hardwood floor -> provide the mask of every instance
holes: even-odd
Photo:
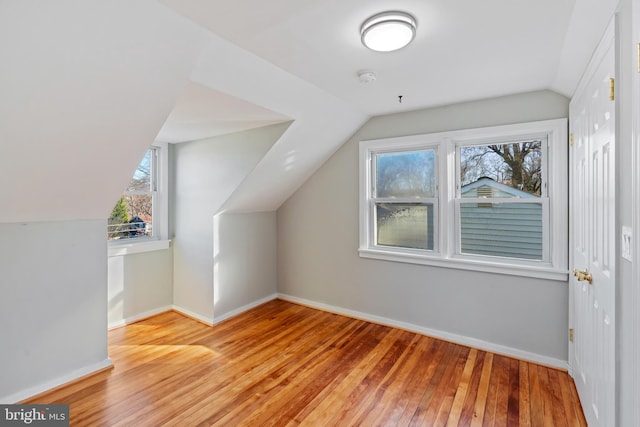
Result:
[[[529,363],[399,330],[316,310],[277,300],[263,305],[212,328],[172,312],[109,332],[109,349],[115,368],[38,397],[29,403],[69,403],[72,426],[210,426],[285,426],[289,425],[336,426],[363,425],[420,426],[586,426],[574,385],[567,373]]]

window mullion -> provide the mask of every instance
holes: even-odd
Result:
[[[550,202],[548,198],[544,198],[542,201],[542,210],[543,218],[542,222],[543,232],[543,261],[552,262],[551,253],[552,247],[551,249],[550,226]]]
[[[441,169],[440,176],[442,182],[441,199],[443,200],[441,210],[441,253],[448,258],[455,252],[455,243],[456,235],[455,224],[457,223],[454,216],[455,212],[454,202],[457,183],[456,154],[456,147],[454,141],[445,137],[442,141],[441,145],[442,157],[440,164]]]

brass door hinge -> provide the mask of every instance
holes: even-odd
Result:
[[[610,78],[609,81],[609,99],[612,101],[616,100],[615,99],[615,82],[614,78]]]
[[[569,138],[569,144],[572,148],[574,145],[574,134],[572,133],[570,133]]]
[[[569,341],[573,343],[574,342],[575,334],[574,329],[572,328],[570,329],[569,330]]]

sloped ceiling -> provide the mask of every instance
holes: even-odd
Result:
[[[391,4],[378,0],[280,0],[267,2],[252,0],[109,0],[72,1],[5,0],[0,3],[0,222],[35,221],[106,217],[145,149],[158,137],[174,143],[286,120],[294,122],[233,195],[229,210],[274,210],[371,116],[538,89],[551,89],[570,96],[599,38],[616,7],[617,0],[461,1],[400,0]],[[359,43],[359,26],[369,15],[391,8],[413,12],[419,23],[417,39],[405,49],[385,55],[367,50]],[[357,72],[364,69],[375,71],[379,79],[369,84],[358,83]]]
[[[41,221],[86,218],[106,218],[147,147],[151,144],[187,82],[200,49],[202,33],[191,24],[153,2],[58,0],[54,2],[31,0],[0,1],[0,211],[0,222]]]
[[[312,85],[210,33],[154,1],[58,1],[44,4],[37,0],[0,1],[0,81],[2,85],[0,101],[0,201],[0,222],[48,221],[107,217],[147,147],[153,143],[168,117],[187,123],[186,129],[172,128],[171,132],[193,131],[180,106],[180,100],[200,101],[203,97],[220,103],[209,107],[211,111],[220,111],[230,104],[243,114],[250,110],[257,114],[250,117],[239,115],[236,119],[246,128],[257,122],[296,121],[295,131],[291,127],[260,164],[263,173],[251,178],[262,180],[259,200],[247,209],[274,209],[353,132],[366,120],[366,116]],[[314,120],[321,116],[322,126]]]
[[[189,82],[155,139],[160,142],[178,143],[198,140],[212,137],[270,125],[292,120],[288,117],[269,110],[196,83]]]
[[[391,113],[522,92],[550,89],[571,97],[582,71],[616,6],[618,0],[539,0],[535,1],[493,0],[464,0],[452,1],[430,0],[399,0],[392,2],[377,0],[287,0],[267,1],[245,0],[160,0],[201,26],[354,106],[359,111],[372,115]],[[415,40],[406,48],[390,53],[375,52],[362,47],[359,30],[365,18],[389,9],[409,12],[415,16],[418,26]],[[360,84],[356,74],[361,70],[375,71],[378,80],[368,84]],[[403,104],[398,104],[398,95],[403,95]]]
[[[321,2],[306,0],[283,0],[264,2],[252,0],[159,0],[203,28],[267,62],[269,68],[274,66],[299,79],[268,79],[250,65],[238,68],[218,59],[214,51],[195,73],[206,86],[219,87],[212,74],[224,73],[227,66],[243,78],[238,87],[226,90],[233,95],[281,113],[296,105],[286,113],[296,121],[227,202],[226,209],[247,211],[276,209],[345,139],[333,140],[334,136],[355,132],[361,120],[348,114],[329,115],[313,107],[322,98],[331,98],[337,109],[368,116],[399,112],[521,92],[550,89],[570,97],[593,50],[615,10],[618,0],[550,0],[528,1],[498,0],[474,1],[400,0],[390,4],[381,0],[329,0]],[[362,47],[358,28],[367,17],[390,8],[410,12],[418,19],[417,37],[407,48],[391,53],[374,52]],[[363,70],[374,71],[378,77],[374,83],[361,84],[356,74]],[[309,85],[321,89],[323,93],[309,89]]]

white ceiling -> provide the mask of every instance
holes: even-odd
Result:
[[[238,0],[160,0],[164,4],[213,33],[295,75],[349,104],[362,113],[370,116],[549,88],[570,97],[583,69],[617,4],[616,0],[457,0],[401,0],[390,2],[379,0],[280,0],[274,1]],[[418,23],[417,38],[406,48],[390,53],[372,52],[361,45],[359,31],[360,25],[369,16],[390,9],[406,11],[414,15]],[[376,82],[361,84],[356,75],[361,70],[371,70],[377,74]],[[398,95],[403,95],[402,105],[398,101]]]
[[[186,87],[156,138],[157,141],[174,143],[199,140],[209,137],[237,132],[291,120],[291,118],[267,109],[196,83],[190,82]]]
[[[0,135],[0,181],[13,184],[0,187],[0,197],[8,208],[0,211],[0,222],[104,218],[125,186],[142,154],[156,136],[172,142],[193,140],[283,121],[292,123],[232,195],[226,208],[241,211],[274,211],[371,116],[547,88],[571,96],[592,51],[614,12],[618,0],[395,0],[392,4],[377,0],[151,0],[135,2],[128,0],[58,0],[49,3],[38,0],[0,1]],[[412,12],[418,20],[417,40],[401,51],[386,54],[369,51],[359,43],[359,26],[368,16],[391,8]],[[357,72],[365,68],[377,72],[378,80],[366,85],[358,83]]]

